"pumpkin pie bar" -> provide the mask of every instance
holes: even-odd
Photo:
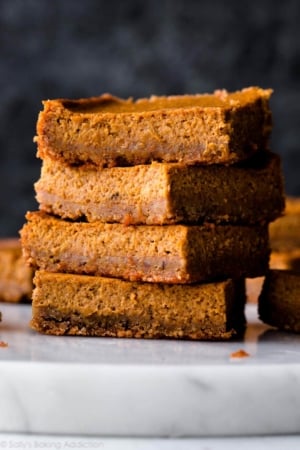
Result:
[[[295,271],[300,272],[300,248],[297,248],[289,251],[275,252],[273,250],[270,256],[270,268],[274,269],[291,270]]]
[[[269,222],[280,216],[284,208],[283,183],[279,156],[268,152],[261,152],[245,164],[233,165],[188,166],[176,163],[155,163],[130,167],[118,167],[100,170],[94,168],[74,167],[46,158],[43,162],[40,180],[35,184],[36,196],[42,210],[66,218],[77,220],[85,217],[88,221],[115,222],[131,224],[148,224],[197,223],[205,221],[220,223],[256,224]]]
[[[272,249],[277,252],[283,252],[292,251],[296,249],[300,249],[300,198],[294,197],[286,197],[286,207],[283,216],[271,223],[269,228],[271,245]]]
[[[179,285],[169,285],[153,283],[139,283],[109,278],[70,274],[50,273],[37,270],[34,281],[35,287],[33,297],[32,319],[31,324],[32,328],[42,333],[58,335],[78,335],[135,338],[173,338],[207,340],[219,340],[228,339],[243,330],[245,322],[244,313],[245,294],[243,280],[236,281],[230,280],[207,284]]]
[[[288,270],[270,270],[266,276],[262,292],[259,298],[259,315],[261,320],[270,325],[283,330],[296,332],[300,333],[300,273]]]
[[[200,226],[174,225],[165,226],[109,224],[97,222],[73,222],[59,219],[42,212],[31,212],[26,214],[27,222],[21,231],[21,238],[25,259],[34,267],[53,272],[63,272],[115,277],[129,280],[168,283],[187,283],[224,278],[253,277],[262,275],[267,271],[269,257],[268,226],[240,226],[205,224]]]
[[[16,238],[9,238],[5,239],[0,239],[0,301],[11,302],[19,302],[19,301],[31,298],[32,286],[32,278],[33,276],[32,269],[28,267],[23,258],[21,247],[20,240]]]
[[[269,265],[270,269],[288,270],[300,273],[300,248],[298,249],[282,252],[276,252],[272,251],[270,255]],[[264,281],[264,277],[260,277],[258,278],[254,278],[246,279],[246,284],[247,302],[257,302],[259,296],[261,292]]]
[[[106,167],[146,164],[153,161],[166,162],[180,162],[186,164],[194,164],[231,163],[245,159],[258,150],[267,148],[271,127],[271,113],[269,102],[272,91],[255,87],[251,87],[232,93],[222,90],[217,91],[212,94],[152,97],[135,101],[131,99],[125,100],[107,94],[97,97],[75,100],[65,99],[47,100],[43,102],[44,109],[40,112],[37,123],[37,155],[42,158],[48,157],[72,164],[85,164]]]

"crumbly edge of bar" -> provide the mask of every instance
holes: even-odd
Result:
[[[152,331],[139,324],[132,325],[129,319],[121,317],[111,321],[109,325],[104,324],[107,320],[103,320],[98,316],[85,318],[73,312],[67,315],[63,314],[58,310],[54,308],[36,307],[34,313],[34,315],[31,321],[31,327],[37,331],[47,334],[62,335],[74,335],[89,336],[108,337],[158,339],[164,338],[175,339],[212,340],[229,339],[238,333],[233,329],[227,331],[225,326],[215,326],[209,323],[202,326],[195,332],[184,331],[177,326],[172,330],[164,330],[162,326],[160,331]]]

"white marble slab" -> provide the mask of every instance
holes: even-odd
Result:
[[[66,337],[43,336],[31,331],[28,326],[31,312],[29,305],[10,305],[0,304],[4,319],[0,327],[0,340],[8,342],[8,348],[0,348],[0,432],[37,433],[95,436],[177,437],[230,436],[300,433],[300,335],[281,333],[267,328],[257,320],[255,305],[248,306],[247,313],[249,324],[244,340],[223,343],[219,342],[200,342],[125,340],[102,338]],[[250,357],[237,360],[230,359],[231,353],[242,348],[249,353]]]

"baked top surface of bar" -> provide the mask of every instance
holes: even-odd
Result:
[[[228,339],[244,326],[244,313],[245,293],[243,280],[235,281],[229,280],[216,283],[185,286],[128,282],[116,279],[68,274],[49,273],[42,271],[37,271],[35,278],[35,288],[33,296],[33,314],[32,325],[35,330],[50,334],[69,334],[126,337],[206,339]]]
[[[259,298],[259,313],[260,319],[270,325],[287,331],[300,332],[300,273],[292,270],[286,270],[272,269],[266,274],[262,292]]]
[[[235,107],[241,107],[262,98],[269,98],[272,92],[270,89],[265,90],[257,87],[253,87],[234,92],[228,92],[225,90],[217,90],[212,94],[179,95],[169,96],[156,96],[154,95],[149,98],[145,98],[134,100],[130,98],[126,100],[107,94],[103,94],[102,96],[76,100],[67,99],[47,100],[50,102],[56,102],[73,112],[84,114],[94,114],[100,112],[104,114],[123,114],[130,113],[149,112],[172,109],[208,108],[218,108],[230,110]]]
[[[253,277],[263,275],[267,269],[269,256],[268,233],[268,226],[233,226],[206,224],[202,226],[171,225],[165,226],[132,225],[78,222],[72,222],[56,218],[41,212],[27,213],[27,221],[21,232],[23,251],[28,262],[34,266],[53,272],[83,273],[97,275],[117,277],[132,280],[172,283],[190,283],[199,281],[230,277],[235,278],[243,276]]]
[[[284,195],[280,157],[270,152],[261,152],[245,164],[226,166],[221,165],[199,166],[189,166],[173,163],[155,163],[130,167],[118,167],[102,170],[74,167],[46,158],[43,162],[41,176],[35,187],[40,208],[44,211],[75,220],[84,217],[89,221],[116,222],[135,224],[201,223],[205,220],[209,222],[251,224],[269,222],[280,216],[284,207]]]
[[[188,164],[230,163],[245,159],[260,149],[266,149],[271,129],[271,114],[269,103],[271,91],[253,87],[234,93],[219,90],[214,94],[190,96],[156,97],[135,101],[118,99],[107,94],[87,99],[72,100],[62,99],[43,101],[44,109],[39,115],[35,140],[38,146],[38,156],[42,158],[49,157],[73,164],[93,165],[100,167],[122,166],[149,163],[153,161],[172,162],[182,162]]]

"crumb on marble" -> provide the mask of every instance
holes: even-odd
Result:
[[[230,358],[243,358],[248,357],[251,355],[245,351],[246,350],[240,349],[236,351],[231,353],[230,356]]]
[[[8,347],[8,343],[3,341],[0,341],[0,347],[4,348]]]

